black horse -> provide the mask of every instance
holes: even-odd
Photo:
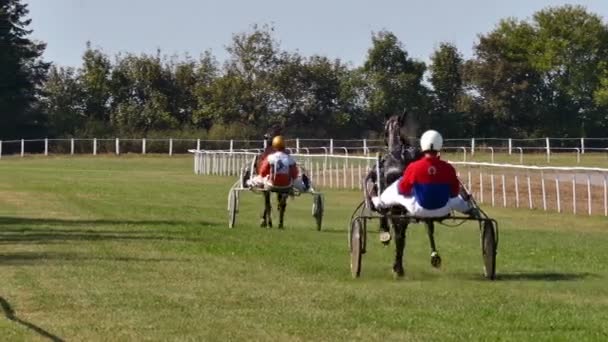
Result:
[[[403,138],[401,132],[404,127],[405,121],[405,114],[401,116],[393,116],[388,119],[385,124],[385,141],[387,148],[386,153],[381,157],[379,170],[380,174],[379,177],[375,168],[371,169],[365,179],[366,189],[366,201],[371,204],[371,197],[379,195],[378,190],[378,185],[380,185],[380,189],[386,189],[386,187],[399,179],[408,165],[413,162],[421,158],[423,154],[419,149],[412,146]],[[392,225],[395,243],[395,256],[393,266],[393,271],[396,276],[401,277],[404,275],[403,256],[405,248],[406,232],[409,220],[401,217],[406,214],[405,208],[397,207],[393,207],[388,209],[372,208],[383,215],[380,221],[380,231],[386,233],[390,233],[389,220]],[[436,250],[434,239],[434,226],[433,221],[425,221],[431,247],[431,263],[433,267],[440,267],[441,260]],[[390,240],[382,242],[388,244]]]

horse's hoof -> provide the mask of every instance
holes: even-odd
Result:
[[[404,269],[402,265],[397,265],[393,266],[393,276],[397,279],[404,277],[405,274]]]
[[[441,258],[437,252],[432,252],[431,257],[431,263],[432,267],[436,268],[440,268],[441,266],[441,262],[442,262]]]
[[[386,246],[388,246],[391,240],[391,236],[390,232],[386,231],[381,231],[383,232],[380,232],[379,238],[382,244]]]
[[[260,227],[262,228],[266,228],[267,226],[267,225],[266,221],[262,220],[260,222]]]

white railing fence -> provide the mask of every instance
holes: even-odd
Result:
[[[145,154],[149,153],[184,154],[190,149],[219,150],[228,150],[232,152],[247,150],[255,151],[263,148],[264,144],[263,140],[220,140],[157,138],[92,138],[48,139],[37,139],[0,140],[0,159],[2,155],[51,154],[92,154],[109,153],[113,154],[134,153]],[[591,152],[602,152],[608,155],[608,138],[558,138],[524,139],[473,138],[469,139],[446,139],[444,149],[449,152],[462,154],[462,162],[472,158],[477,153],[489,153],[493,163],[495,152],[518,156],[522,164],[525,153],[541,153],[546,155],[547,162],[551,162],[551,155],[555,153],[571,153],[576,156],[576,160],[580,162],[581,155]],[[348,154],[367,155],[383,149],[384,140],[360,139],[297,139],[286,140],[288,149],[295,153],[308,154]]]
[[[608,169],[576,167],[546,167],[453,161],[463,183],[480,203],[496,207],[525,208],[579,214],[608,216]],[[323,154],[294,154],[301,166],[305,168],[317,188],[338,189],[362,189],[362,181],[370,168],[375,163],[376,157],[327,155]],[[245,152],[191,150],[194,154],[194,172],[201,175],[238,176],[243,168],[250,167],[256,153]]]

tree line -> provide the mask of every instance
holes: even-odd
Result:
[[[364,64],[360,66],[318,55],[308,56],[281,49],[271,26],[253,26],[249,31],[235,34],[227,48],[228,58],[221,63],[208,50],[196,58],[146,54],[121,53],[112,57],[88,43],[79,68],[65,67],[43,61],[44,43],[32,41],[27,6],[20,0],[0,0],[0,139],[31,137],[153,136],[162,135],[220,138],[258,138],[263,131],[274,130],[299,137],[369,137],[379,134],[385,117],[408,112],[410,136],[433,127],[451,138],[466,137],[573,137],[608,136],[608,26],[601,17],[579,6],[548,7],[523,20],[512,18],[501,20],[492,31],[479,35],[472,58],[467,60],[452,43],[440,43],[427,63],[411,57],[398,37],[390,31],[373,32]]]

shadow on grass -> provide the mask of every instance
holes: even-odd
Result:
[[[42,253],[38,252],[17,252],[13,253],[4,253],[0,254],[0,265],[17,265],[19,266],[36,264],[41,261],[47,262],[80,262],[95,261],[128,262],[190,262],[190,259],[168,258],[149,258],[127,257],[122,257],[118,256],[114,257],[99,257],[76,253],[62,253],[46,252]]]
[[[599,276],[595,274],[586,272],[578,273],[549,272],[548,272],[523,272],[519,273],[513,273],[497,274],[496,280],[501,281],[571,281],[582,280],[588,278],[598,278]]]
[[[75,226],[98,225],[135,225],[158,226],[181,226],[204,225],[215,225],[217,224],[203,221],[191,221],[169,220],[108,220],[104,219],[94,220],[82,220],[58,219],[36,218],[8,217],[0,217],[0,226],[5,225],[30,225],[59,226],[70,227]]]
[[[218,225],[202,221],[159,221],[151,220],[147,221],[115,220],[73,220],[0,217],[0,244],[11,244],[20,243],[39,244],[62,243],[77,241],[96,241],[117,240],[134,241],[138,240],[149,241],[153,240],[166,241],[198,242],[204,239],[187,236],[192,232],[192,228],[196,229],[203,226],[214,227]],[[107,225],[113,228],[137,226],[141,226],[141,229],[107,229]]]
[[[497,273],[496,277],[496,281],[500,282],[519,281],[543,281],[547,282],[568,281],[574,281],[583,280],[589,278],[598,278],[600,277],[596,274],[584,272],[578,273],[554,272],[516,272],[512,273]],[[457,275],[458,277],[467,280],[471,280],[488,281],[483,275],[479,274],[462,273]]]
[[[65,341],[57,336],[53,334],[34,324],[17,317],[14,310],[8,301],[4,298],[0,296],[0,306],[2,309],[3,313],[8,320],[15,322],[35,332],[41,336],[55,342],[60,342]]]

